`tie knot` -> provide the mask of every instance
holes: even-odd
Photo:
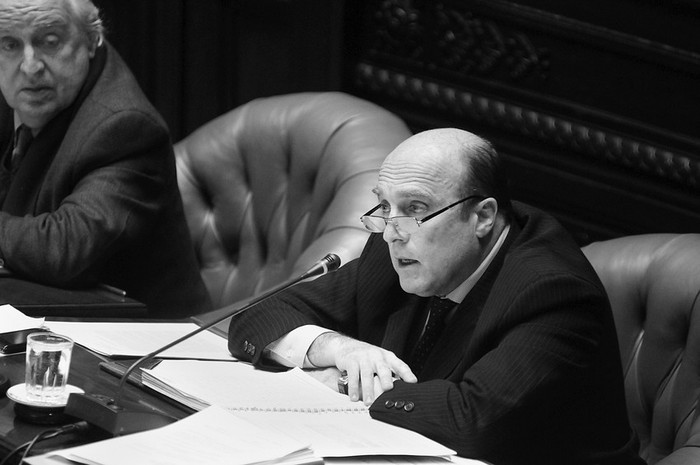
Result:
[[[448,299],[444,299],[437,297],[433,297],[429,303],[428,308],[429,312],[426,326],[424,329],[424,337],[426,333],[436,332],[436,334],[440,332],[444,324],[449,311],[455,307],[456,303]]]
[[[433,318],[433,314],[435,317],[444,316],[450,310],[456,306],[456,302],[450,300],[446,298],[441,298],[436,296],[431,299],[429,306],[429,317]]]

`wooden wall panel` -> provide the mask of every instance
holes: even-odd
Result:
[[[622,235],[650,232],[700,231],[700,39],[700,7],[693,1],[661,2],[642,0],[567,2],[544,0],[503,1],[499,0],[425,1],[415,0],[370,0],[346,9],[344,88],[378,102],[398,113],[416,130],[442,126],[462,127],[488,137],[510,160],[515,197],[552,211],[575,235],[581,243]]]

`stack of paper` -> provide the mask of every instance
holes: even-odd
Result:
[[[114,322],[63,322],[53,321],[46,323],[52,331],[69,337],[79,344],[99,354],[111,357],[140,357],[150,353],[157,349],[166,345],[199,328],[195,323],[148,323],[130,322],[126,323]],[[220,360],[232,361],[236,359],[228,351],[227,340],[209,331],[203,331],[158,355],[159,358],[174,358]]]
[[[0,305],[0,333],[12,332],[32,328],[43,328],[66,336],[72,339],[78,344],[104,356],[115,358],[130,358],[141,357],[180,338],[200,328],[194,323],[151,323],[129,322],[125,323],[115,322],[79,322],[55,321],[45,322],[44,318],[31,318],[10,305]],[[237,360],[229,353],[226,339],[210,331],[203,331],[158,355],[159,358],[174,358],[234,361]]]
[[[200,410],[210,405],[215,405],[233,411],[310,412],[314,413],[327,412],[368,412],[367,407],[359,402],[352,402],[348,397],[330,389],[298,368],[280,372],[274,372],[259,370],[247,363],[230,363],[215,361],[183,360],[165,360],[153,368],[143,370],[142,379],[143,384],[152,389],[196,410]]]
[[[113,465],[131,463],[147,465],[205,463],[247,464],[320,465],[324,460],[344,465],[367,463],[383,464],[390,463],[443,464],[454,456],[455,452],[417,433],[371,419],[366,406],[332,390],[299,369],[282,372],[269,372],[258,370],[248,364],[211,361],[165,360],[154,369],[144,370],[143,385],[156,387],[160,391],[201,410],[188,418],[161,428],[33,457],[26,461],[32,465],[55,465],[73,463],[96,465]]]
[[[147,465],[188,465],[193,463],[242,465],[253,464],[271,464],[302,465],[323,464],[322,460],[309,449],[308,444],[281,434],[274,434],[216,407],[210,408],[165,427],[80,446],[25,459],[30,465],[48,465],[65,464],[67,460],[83,464],[114,465],[132,464]]]
[[[210,405],[221,407],[258,426],[274,437],[278,434],[309,443],[312,450],[320,457],[397,456],[447,457],[457,454],[453,450],[412,431],[384,423],[371,418],[367,407],[363,403],[350,401],[349,397],[332,390],[298,368],[283,372],[269,372],[256,369],[249,364],[183,360],[167,360],[150,370],[144,370],[143,384],[156,390],[197,410]]]

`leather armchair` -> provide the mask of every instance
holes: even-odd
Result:
[[[700,234],[648,234],[620,238],[594,243],[582,248],[594,267],[608,292],[615,318],[625,378],[626,399],[630,421],[640,440],[640,455],[650,464],[700,464],[700,420],[698,416],[697,405],[700,394]]]
[[[378,169],[387,154],[411,134],[401,119],[377,105],[343,93],[328,92],[293,94],[257,99],[228,112],[204,125],[175,145],[178,180],[187,219],[205,283],[217,308],[248,298],[303,272],[329,252],[338,254],[344,264],[359,255],[369,234],[358,219],[377,202],[371,191],[376,184]]]

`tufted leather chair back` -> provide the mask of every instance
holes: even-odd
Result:
[[[175,145],[178,179],[187,219],[204,279],[216,308],[250,297],[303,272],[330,251],[339,255],[343,264],[359,255],[369,235],[358,218],[376,203],[376,197],[371,191],[376,184],[378,170],[385,157],[401,142],[412,134],[398,117],[374,104],[343,93],[330,92],[290,94],[254,100],[212,120]]]
[[[640,454],[649,464],[700,464],[700,420],[697,408],[700,391],[700,234],[648,234],[620,238],[594,243],[584,247],[583,251],[592,263],[607,290],[615,317],[625,378],[626,399],[631,425],[638,435],[641,443]]]

